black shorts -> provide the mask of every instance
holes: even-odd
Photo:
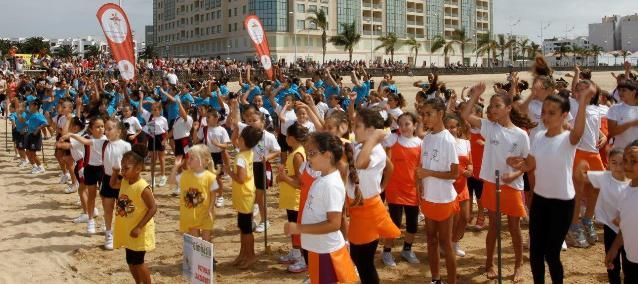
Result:
[[[126,253],[126,261],[128,265],[139,265],[144,264],[144,260],[146,251],[135,251],[127,248],[125,249]]]
[[[119,189],[114,189],[110,186],[110,182],[111,176],[104,174],[102,180],[100,191],[100,196],[106,198],[114,198],[112,199],[118,198],[119,193]]]
[[[192,145],[192,142],[190,137],[185,137],[183,138],[174,140],[175,150],[174,156],[184,156],[188,151]]]
[[[483,181],[479,179],[472,176],[468,178],[468,188],[470,196],[474,195],[477,199],[480,199],[482,194],[483,185]]]
[[[171,132],[173,129],[174,123],[176,122],[177,118],[173,119],[169,121],[168,122],[168,132]]]
[[[148,151],[164,151],[165,149],[163,143],[162,143],[164,139],[165,134],[158,134],[160,135],[155,135],[153,140],[153,136],[149,135],[148,144],[147,142]]]
[[[406,218],[406,232],[413,234],[417,233],[418,223],[419,207],[415,205],[414,206],[408,205],[394,204],[388,203],[389,214],[393,222],[399,229],[402,223],[403,212],[405,212]]]
[[[20,134],[19,132],[16,128],[12,128],[12,141],[13,143],[17,143],[18,141],[19,136],[20,138]]]
[[[528,192],[531,191],[531,185],[530,187],[529,177],[527,172],[526,171],[523,175],[524,187],[524,192]]]
[[[281,151],[284,152],[288,152],[292,150],[292,149],[288,144],[286,140],[286,136],[280,133],[277,136],[277,141],[281,148]]]
[[[287,217],[288,222],[295,222],[296,224],[298,217],[298,211],[292,210],[286,209]]]
[[[22,133],[18,133],[17,139],[16,143],[17,149],[24,150],[27,148],[28,142],[27,140],[28,134]]]
[[[254,182],[257,190],[264,190],[268,187],[272,186],[272,179],[268,178],[266,178],[268,183],[267,185],[264,179],[264,162],[253,162],[253,172]],[[265,168],[266,172],[267,171],[266,175],[272,174],[272,170],[269,163],[266,163]]]
[[[223,175],[223,164],[224,166],[223,157],[223,153],[221,152],[217,152],[219,153],[212,152],[211,155],[211,157],[214,163],[215,167],[220,169],[219,175]]]
[[[42,136],[40,132],[39,132],[35,134],[27,134],[27,150],[32,151],[40,151],[42,148]]]
[[[253,230],[252,220],[253,214],[251,213],[246,213],[248,214],[238,212],[237,219],[238,228],[240,229],[242,235],[243,234],[252,234]]]
[[[102,166],[85,165],[84,170],[84,175],[85,185],[89,186],[93,186],[98,184],[98,182],[101,182],[104,174],[103,166]]]

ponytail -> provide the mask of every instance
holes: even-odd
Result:
[[[360,189],[359,184],[359,179],[357,171],[355,167],[354,154],[353,144],[351,143],[344,144],[345,154],[347,159],[348,167],[348,177],[354,188],[354,198],[350,205],[351,207],[360,206],[363,204],[363,196]]]

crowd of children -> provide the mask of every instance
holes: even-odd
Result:
[[[307,272],[310,283],[380,283],[374,258],[381,246],[381,261],[390,268],[397,265],[392,251],[406,219],[400,258],[415,266],[422,262],[412,250],[420,222],[424,223],[431,283],[455,283],[464,276],[456,274],[457,258],[467,255],[462,247],[464,231],[487,229],[484,270],[489,280],[497,277],[494,259],[497,234],[496,217],[505,214],[514,253],[513,282],[522,281],[523,245],[529,243],[529,258],[535,283],[544,283],[546,261],[553,283],[563,283],[564,272],[559,255],[565,243],[572,247],[587,247],[598,241],[594,221],[602,223],[609,283],[620,283],[622,266],[625,283],[638,283],[638,144],[638,84],[628,62],[624,73],[616,77],[618,86],[611,94],[597,87],[589,70],[574,69],[572,86],[556,79],[541,56],[534,62],[531,95],[521,96],[528,84],[511,72],[507,84],[497,84],[491,97],[484,97],[487,87],[482,82],[463,90],[460,96],[440,82],[437,75],[430,75],[427,82],[416,82],[415,112],[407,111],[404,97],[388,73],[375,89],[364,67],[359,66],[350,73],[352,89],[329,67],[304,82],[275,70],[276,81],[269,81],[252,74],[249,65],[240,76],[238,92],[231,92],[227,77],[177,83],[143,77],[135,81],[105,80],[89,74],[69,74],[53,81],[50,77],[20,78],[25,91],[8,97],[13,138],[20,167],[31,167],[34,176],[46,172],[38,155],[44,140],[55,134],[55,157],[61,171],[60,183],[68,185],[64,193],[78,193],[82,211],[74,223],[86,223],[87,234],[96,234],[96,199],[98,191],[104,213],[104,249],[126,248],[126,261],[137,284],[152,282],[144,254],[155,247],[153,216],[158,209],[152,192],[170,183],[179,201],[179,231],[214,243],[215,209],[225,205],[224,195],[231,198],[240,237],[240,252],[231,265],[247,270],[257,262],[254,234],[269,230],[265,201],[266,190],[278,190],[279,209],[286,212],[285,234],[291,236],[290,252],[277,259],[292,273]],[[153,174],[148,182],[140,176],[149,162]],[[521,221],[529,221],[529,235],[522,232]],[[498,182],[500,186],[500,212],[496,211]],[[167,165],[166,154],[174,155],[174,165]],[[224,180],[229,178],[231,190],[224,192]],[[440,271],[441,256],[445,261],[446,274]]]

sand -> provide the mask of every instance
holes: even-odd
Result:
[[[71,222],[80,212],[76,194],[63,194],[64,185],[59,184],[59,171],[53,155],[53,140],[45,141],[46,173],[35,177],[30,174],[30,170],[16,168],[17,160],[13,159],[13,150],[5,150],[5,123],[0,120],[0,189],[0,283],[29,283],[38,282],[59,283],[129,283],[133,281],[126,264],[123,250],[107,251],[102,248],[103,242],[102,217],[98,218],[98,234],[90,236],[85,235],[86,225]],[[271,225],[268,238],[272,254],[264,255],[263,234],[256,233],[256,248],[260,261],[250,270],[239,270],[229,264],[239,251],[239,239],[235,213],[231,208],[229,186],[225,184],[226,205],[217,211],[215,229],[215,255],[218,263],[215,281],[219,283],[300,283],[305,275],[286,273],[285,266],[277,264],[277,257],[290,248],[290,239],[283,235],[283,225],[286,211],[277,209],[277,189],[268,192],[268,202]],[[182,250],[182,238],[178,231],[178,198],[171,196],[172,188],[168,186],[156,189],[155,194],[159,208],[155,219],[156,225],[157,249],[147,254],[147,259],[154,281],[158,283],[184,283],[181,273]],[[566,283],[600,283],[606,281],[606,272],[603,265],[603,247],[601,242],[588,249],[570,249],[562,254]],[[422,264],[411,265],[399,259],[401,239],[396,241],[395,255],[398,264],[396,268],[384,268],[378,253],[376,259],[377,267],[383,283],[422,283],[430,278],[423,230],[421,226],[413,247]],[[488,282],[484,274],[484,246],[485,232],[468,232],[460,243],[469,255],[457,259],[460,283],[483,283]],[[498,81],[505,81],[505,75],[468,75],[464,76],[442,76],[441,80],[460,91],[462,87],[481,80],[489,84]],[[509,234],[503,233],[503,272],[506,282],[510,282],[513,271],[513,256]],[[399,89],[410,98],[408,105],[412,107],[415,88],[410,86],[417,78],[397,78]],[[604,89],[611,90],[615,85],[609,73],[595,73],[594,78]],[[528,253],[525,251],[524,283],[531,283],[531,274],[528,263]],[[523,235],[527,235],[527,226],[523,225]],[[600,239],[602,240],[602,229],[598,227]],[[506,221],[502,229],[507,232]],[[530,77],[526,74],[522,74],[523,79]],[[444,263],[441,274],[445,275]],[[150,174],[144,173],[149,181]],[[172,158],[167,164],[172,165]]]

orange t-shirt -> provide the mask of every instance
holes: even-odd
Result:
[[[472,155],[471,155],[473,167],[473,178],[479,179],[484,149],[484,144],[479,144],[479,140],[483,142],[481,143],[485,143],[485,139],[481,135],[480,133],[474,133],[472,132],[470,136],[470,146]]]
[[[398,138],[395,143],[390,148],[390,159],[394,167],[392,174],[389,179],[385,192],[385,196],[388,203],[394,204],[415,206],[418,205],[418,196],[416,186],[415,170],[419,165],[421,153],[421,146],[416,140],[412,141],[414,145],[409,145],[415,147],[408,147],[401,145]]]

